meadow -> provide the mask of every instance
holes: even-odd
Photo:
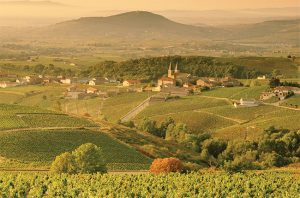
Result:
[[[0,189],[2,196],[7,197],[159,197],[235,197],[298,197],[300,192],[299,186],[300,182],[299,174],[291,171],[273,171],[259,172],[249,171],[245,173],[230,174],[222,172],[197,172],[186,174],[181,174],[177,173],[164,175],[142,174],[133,175],[131,174],[115,175],[111,174],[77,175],[62,175],[47,173],[36,173],[32,174],[26,173],[0,173],[1,181]]]

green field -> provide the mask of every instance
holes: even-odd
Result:
[[[258,173],[249,171],[245,173],[231,174],[227,174],[223,172],[198,172],[186,174],[172,174],[164,175],[142,174],[134,175],[130,174],[124,175],[102,174],[86,175],[68,175],[64,174],[60,175],[56,174],[37,173],[33,174],[25,173],[16,174],[8,173],[0,173],[1,181],[0,191],[4,197],[155,197],[159,198],[168,197],[251,197],[255,198],[262,197],[299,197],[299,191],[300,179],[298,174],[292,171],[269,171]]]
[[[85,143],[93,143],[101,147],[104,153],[105,159],[108,164],[109,169],[138,169],[147,169],[151,160],[138,152],[134,149],[127,146],[113,139],[107,135],[101,132],[87,130],[64,129],[60,130],[42,130],[30,131],[4,132],[0,132],[0,155],[2,159],[2,163],[0,163],[0,167],[4,168],[15,169],[10,163],[12,161],[16,161],[22,164],[27,168],[31,166],[44,167],[48,167],[57,155],[67,151],[71,151],[75,149],[79,146]]]

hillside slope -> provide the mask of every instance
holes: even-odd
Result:
[[[204,28],[181,24],[170,20],[160,15],[148,12],[142,11],[136,11],[116,15],[107,17],[88,17],[82,18],[75,20],[68,21],[56,24],[47,28],[47,34],[61,36],[66,36],[83,37],[87,36],[98,37],[115,37],[122,36],[123,39],[127,38],[166,38],[170,36],[174,36],[177,37],[182,36],[191,38],[195,38],[208,37],[211,30],[211,28]]]

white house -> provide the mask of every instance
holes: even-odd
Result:
[[[258,76],[257,79],[260,80],[265,80],[266,78],[266,76],[264,75],[262,76]]]
[[[240,106],[248,107],[252,107],[259,106],[259,103],[254,99],[248,99],[246,100],[242,98],[240,100]]]
[[[67,78],[68,79],[62,79],[59,81],[63,84],[71,84],[72,83],[71,79]]]

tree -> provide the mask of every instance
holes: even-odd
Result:
[[[103,173],[107,171],[106,166],[106,165],[102,152],[101,148],[100,148],[93,144],[89,143],[82,145],[74,151],[71,153],[67,152],[57,156],[51,166],[51,171],[55,172],[56,173],[67,173],[71,174],[80,173],[92,173],[99,172]]]
[[[72,153],[75,159],[79,173],[87,173],[102,172],[107,172],[106,165],[102,151],[102,149],[93,144],[89,143],[82,145],[73,152]]]
[[[276,78],[281,74],[279,70],[275,69],[272,71],[272,77],[275,78]]]
[[[57,156],[52,164],[50,169],[52,172],[61,173],[66,173],[73,174],[77,172],[77,167],[76,162],[74,157],[71,153],[67,152],[66,152],[62,154],[58,156]]]
[[[281,79],[276,78],[272,77],[274,78],[271,78],[269,82],[269,86],[272,88],[274,88],[281,85],[280,80]]]
[[[170,124],[175,124],[175,121],[170,117],[169,117],[165,119],[166,120],[162,122],[159,128],[159,136],[163,138],[167,137],[166,136],[166,133],[167,129]]]
[[[180,123],[176,124],[170,124],[167,129],[166,132],[166,140],[171,140],[179,142],[184,142],[186,139],[186,134],[190,133],[189,132],[188,128],[187,128],[186,124]]]
[[[158,130],[156,126],[156,121],[148,119],[149,118],[144,118],[140,124],[138,125],[138,129],[142,131],[144,131],[150,133],[154,135],[157,135],[157,132]]]
[[[183,170],[183,165],[181,161],[179,159],[175,158],[163,158],[165,159],[157,158],[159,159],[155,159],[151,165],[150,170],[151,173],[159,174],[160,173],[165,173],[178,172],[182,172]]]

